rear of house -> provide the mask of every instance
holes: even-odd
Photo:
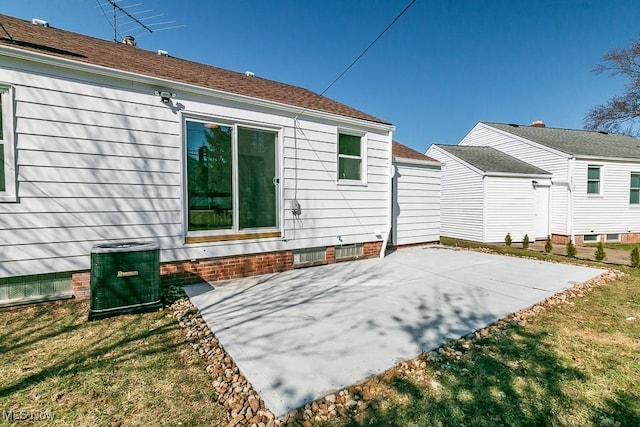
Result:
[[[298,87],[157,54],[133,46],[100,40],[0,15],[0,21],[8,35],[0,40],[0,89],[2,121],[0,188],[0,304],[69,296],[87,296],[89,281],[89,255],[94,244],[117,241],[152,240],[160,245],[163,280],[216,280],[284,270],[312,260],[323,262],[379,255],[391,227],[391,149],[393,126],[383,120]]]

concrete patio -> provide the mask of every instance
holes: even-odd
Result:
[[[335,264],[237,280],[223,283],[190,285],[185,289],[209,326],[272,412],[279,416],[310,401],[384,371],[397,363],[438,347],[446,340],[459,337],[542,300],[549,296],[599,275],[605,270],[474,252],[436,246],[399,249],[385,258]]]

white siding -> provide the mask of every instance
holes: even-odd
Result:
[[[394,234],[393,243],[398,245],[440,241],[440,168],[436,166],[428,166],[402,163],[401,160],[395,163],[396,169],[394,180],[394,222],[393,226]]]
[[[485,242],[504,242],[505,234],[510,233],[514,242],[521,242],[526,234],[532,243],[535,239],[535,224],[536,216],[535,195],[530,178],[511,178],[486,176],[486,209]]]
[[[568,174],[568,156],[564,155],[540,145],[517,137],[483,124],[479,123],[463,138],[459,145],[478,146],[489,146],[551,173],[552,175],[550,228],[552,233],[568,234],[568,219],[569,215],[568,208],[567,186]]]
[[[482,176],[441,149],[432,145],[426,154],[442,163],[441,198],[441,235],[448,237],[474,241],[482,241],[484,223],[483,218],[484,186]]]
[[[576,160],[575,177],[574,208],[574,227],[576,235],[616,233],[640,233],[640,205],[630,205],[630,172],[640,172],[640,163],[612,162]],[[587,194],[587,165],[601,165],[601,195]]]
[[[204,258],[315,246],[376,240],[375,231],[385,232],[389,227],[390,208],[389,155],[392,130],[333,118],[310,121],[301,116],[296,139],[292,115],[262,107],[188,93],[178,93],[172,108],[162,104],[154,92],[158,87],[3,58],[0,81],[15,86],[16,140],[18,175],[18,203],[0,203],[0,277],[51,272],[89,269],[89,253],[94,244],[121,239],[154,240],[160,244],[162,261]],[[183,208],[183,114],[267,126],[280,130],[280,204],[283,238],[219,242],[186,245]],[[345,186],[336,184],[336,145],[338,128],[350,128],[367,134],[367,185]],[[303,214],[295,220],[290,209],[293,198],[300,202]]]

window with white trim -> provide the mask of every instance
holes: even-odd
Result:
[[[601,188],[600,189],[601,175],[601,166],[595,166],[589,165],[587,173],[587,194],[600,194]]]
[[[0,202],[7,201],[11,202],[16,200],[15,192],[16,184],[15,161],[14,151],[13,110],[13,92],[11,87],[0,84]]]
[[[259,232],[277,230],[278,220],[278,131],[223,122],[186,119],[185,125],[186,167],[186,223],[188,235],[197,236],[211,234],[242,238],[242,233],[253,233],[252,237],[273,237]]]
[[[632,172],[630,182],[630,204],[640,204],[640,172]]]
[[[351,181],[363,181],[364,169],[364,136],[340,132],[338,133],[338,180]]]

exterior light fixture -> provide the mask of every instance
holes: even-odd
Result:
[[[160,97],[162,102],[165,104],[169,104],[171,99],[176,97],[176,94],[168,91],[155,91],[155,95]]]
[[[536,180],[532,180],[532,186],[534,189],[537,188],[538,184],[538,181]]]

